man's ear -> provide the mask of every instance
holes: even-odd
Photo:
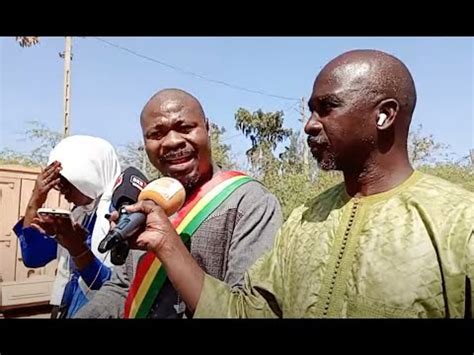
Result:
[[[378,130],[386,130],[390,128],[393,124],[395,120],[399,110],[400,105],[397,100],[390,98],[392,99],[387,99],[380,102],[378,106],[377,113],[375,119],[376,126]]]

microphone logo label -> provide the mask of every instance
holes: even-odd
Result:
[[[135,175],[131,175],[130,180],[131,185],[135,187],[141,191],[145,188],[146,184],[147,185],[145,181],[142,180],[142,179]]]

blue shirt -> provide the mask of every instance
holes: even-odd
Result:
[[[87,303],[87,298],[79,286],[78,282],[80,276],[90,289],[95,290],[99,289],[105,281],[109,279],[111,275],[111,269],[94,256],[94,261],[82,270],[78,271],[73,262],[70,260],[70,265],[71,276],[69,281],[66,286],[61,304],[66,307],[67,312],[65,317],[72,317],[83,305]],[[13,230],[19,238],[23,261],[26,267],[34,268],[43,267],[51,261],[56,259],[58,245],[56,240],[47,235],[42,233],[31,227],[23,228],[23,218],[14,226]],[[92,234],[97,216],[95,213],[84,218],[82,225],[88,232],[86,242],[90,249]]]

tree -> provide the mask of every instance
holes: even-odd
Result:
[[[439,142],[435,142],[433,135],[423,135],[422,130],[422,126],[420,123],[415,129],[410,131],[408,139],[408,149],[410,160],[414,167],[418,167],[422,165],[434,163],[438,162],[442,160],[448,161],[450,157],[448,150],[450,146]]]
[[[28,152],[20,152],[14,151],[8,148],[0,151],[0,163],[5,164],[17,164],[27,166],[45,166],[47,163],[48,157],[51,150],[63,137],[61,133],[51,130],[44,124],[37,121],[29,121],[28,124],[30,127],[24,133],[26,140],[36,142],[37,146]]]
[[[129,142],[124,146],[119,148],[117,153],[118,153],[120,162],[123,169],[131,166],[136,168],[146,175],[148,179],[152,180],[157,178],[161,176],[160,172],[151,164],[145,151],[144,146],[142,141],[137,141],[133,142]]]
[[[289,146],[285,147],[285,151],[280,156],[281,175],[278,181],[274,181],[269,188],[279,199],[282,207],[285,220],[293,210],[307,201],[312,199],[325,190],[343,181],[342,173],[336,171],[326,172],[319,168],[315,159],[309,159],[307,167],[303,157],[304,150],[303,145],[308,143],[295,133],[291,133]]]
[[[241,108],[236,112],[236,128],[242,131],[246,137],[250,138],[252,145],[246,154],[252,167],[251,174],[263,182],[268,189],[277,196],[282,206],[283,213],[285,220],[294,208],[304,203],[326,189],[342,180],[341,174],[337,172],[321,172],[314,159],[309,162],[307,168],[303,158],[303,146],[307,142],[292,130],[284,128],[284,117],[283,112],[266,113],[259,110],[253,113]],[[279,156],[275,156],[275,151],[280,143],[283,143],[289,139],[289,144]]]
[[[445,163],[438,163],[434,165],[424,165],[419,168],[421,171],[441,178],[462,186],[465,189],[474,192],[474,167],[472,166],[462,165],[451,162]]]
[[[418,125],[415,130],[410,132],[408,144],[409,150],[409,156],[414,167],[421,171],[444,179],[460,185],[467,190],[474,191],[474,167],[471,165],[463,165],[453,160],[452,155],[449,151],[449,146],[443,143],[434,141],[433,135],[423,135],[422,130],[422,126]]]
[[[213,161],[224,169],[233,169],[235,165],[232,161],[230,155],[231,149],[230,145],[227,145],[222,142],[222,136],[226,131],[224,127],[221,127],[214,123],[211,123],[211,145]]]
[[[30,47],[35,45],[39,43],[39,37],[35,36],[19,36],[15,37],[17,42],[18,42],[21,47]]]
[[[235,115],[235,127],[251,140],[251,148],[247,150],[246,154],[251,166],[252,173],[264,182],[270,175],[274,175],[279,169],[279,164],[273,153],[277,146],[291,135],[292,130],[283,128],[284,116],[283,111],[271,112],[266,113],[259,109],[252,113],[245,109],[239,108]]]

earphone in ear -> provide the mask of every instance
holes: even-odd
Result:
[[[387,120],[387,115],[385,113],[381,113],[380,115],[379,113],[377,124],[378,126],[382,126],[385,122],[386,118]]]

